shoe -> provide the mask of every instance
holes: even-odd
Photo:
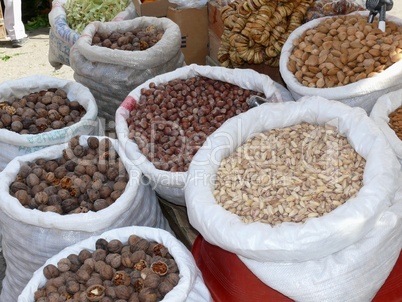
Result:
[[[16,48],[21,47],[28,42],[29,38],[27,37],[23,37],[25,38],[13,40],[11,41],[13,49],[14,48]]]

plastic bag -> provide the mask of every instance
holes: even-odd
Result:
[[[49,32],[49,52],[48,56],[49,62],[54,68],[59,69],[64,65],[70,66],[69,56],[71,47],[73,46],[80,36],[80,33],[70,28],[66,20],[66,12],[63,5],[68,1],[66,0],[54,0],[52,3],[52,8],[48,15],[50,25],[51,25]],[[138,16],[132,1],[125,10],[116,15],[116,17],[112,20],[117,21],[132,19]]]
[[[397,156],[402,165],[402,140],[396,135],[394,130],[389,126],[389,114],[391,113],[399,107],[402,106],[402,90],[398,90],[386,94],[380,97],[375,104],[370,114],[370,118],[374,120],[377,125],[384,134]]]
[[[215,79],[234,84],[247,89],[263,92],[269,101],[276,102],[293,101],[291,95],[285,88],[271,80],[268,76],[256,72],[250,69],[229,69],[221,67],[203,66],[193,64],[178,69],[174,71],[160,75],[147,81],[133,90],[128,96],[116,112],[116,132],[121,143],[132,161],[138,166],[149,179],[153,187],[160,196],[166,200],[175,204],[185,206],[184,189],[187,176],[187,172],[170,172],[157,169],[139,150],[135,142],[128,139],[128,127],[126,119],[129,117],[130,108],[138,101],[143,87],[148,87],[150,82],[158,83],[166,83],[171,80],[176,79],[185,79],[197,76],[204,76],[211,79]]]
[[[302,25],[292,32],[283,46],[280,57],[280,72],[288,90],[292,93],[293,97],[297,100],[303,96],[320,96],[327,99],[336,100],[353,107],[361,107],[369,114],[378,98],[387,93],[402,88],[402,83],[400,80],[402,76],[402,60],[393,64],[385,70],[373,77],[360,80],[354,83],[342,86],[329,88],[315,88],[302,85],[296,78],[294,74],[290,72],[287,66],[288,61],[294,47],[293,41],[298,39],[307,29],[315,28],[323,19],[332,17],[325,17],[313,20]],[[402,25],[402,20],[391,16],[387,14],[387,19],[400,26]],[[359,15],[368,16],[368,11],[365,12],[358,12],[354,13]]]
[[[89,88],[97,101],[100,115],[108,120],[114,120],[115,112],[118,107],[133,89],[147,80],[162,73],[174,70],[184,65],[184,57],[180,49],[181,41],[180,27],[168,18],[144,17],[139,17],[132,20],[127,20],[116,22],[94,22],[88,25],[70,51],[70,63],[74,73],[74,79]],[[110,33],[114,31],[122,33],[136,29],[146,28],[151,25],[164,30],[162,38],[153,47],[140,51],[115,50],[104,47],[92,46],[92,39],[95,33]]]
[[[64,258],[71,254],[78,254],[81,250],[85,249],[93,251],[97,239],[103,238],[109,241],[113,239],[117,239],[124,243],[126,243],[130,235],[134,234],[150,241],[153,240],[166,246],[170,253],[176,261],[180,275],[179,283],[167,294],[163,300],[165,302],[177,302],[186,301],[203,302],[212,301],[211,296],[203,281],[202,276],[191,254],[187,249],[180,241],[164,230],[154,228],[135,226],[119,228],[111,230],[97,236],[93,236],[87,239],[65,248],[57,254],[48,259],[45,264],[34,273],[32,278],[26,286],[18,298],[18,302],[34,302],[34,294],[38,287],[43,286],[46,280],[43,274],[43,267],[49,264],[57,265],[57,262],[62,258]]]
[[[357,242],[340,251],[326,257],[309,261],[296,263],[263,263],[242,257],[238,258],[264,283],[296,301],[314,302],[331,301],[335,302],[356,301],[371,301],[384,283],[394,266],[399,256],[402,246],[402,191],[400,186],[393,204],[383,212],[371,231],[367,235]],[[401,177],[398,183],[402,183]]]
[[[207,0],[169,0],[170,3],[176,4],[178,9],[193,8],[200,8],[205,6],[208,2]]]
[[[37,152],[15,158],[0,175],[0,189],[3,193],[0,197],[0,219],[3,232],[2,244],[4,257],[6,261],[6,275],[2,283],[3,287],[0,297],[0,301],[16,301],[18,296],[30,279],[33,272],[39,268],[45,261],[66,247],[87,238],[104,232],[111,229],[133,225],[155,227],[171,231],[167,221],[161,210],[155,193],[143,178],[141,171],[129,161],[123,150],[119,148],[117,140],[111,139],[114,147],[122,160],[129,175],[129,182],[123,194],[111,205],[101,211],[64,215],[60,215],[56,213],[28,209],[22,206],[17,199],[9,194],[9,186],[14,180],[22,163],[28,161],[32,161],[39,158],[52,159],[62,156],[62,151],[67,147],[68,143],[52,146]],[[85,145],[86,137],[81,135],[80,144]]]
[[[41,75],[33,75],[19,79],[6,81],[0,84],[0,99],[6,100],[10,97],[14,96],[20,98],[31,93],[52,88],[59,88],[65,91],[69,100],[76,100],[86,109],[86,113],[79,122],[71,126],[38,134],[21,134],[5,129],[0,129],[0,172],[10,161],[17,156],[28,154],[48,146],[59,144],[66,142],[72,137],[76,135],[84,135],[86,134],[99,135],[101,131],[98,118],[98,108],[95,100],[89,89],[78,83],[72,81]]]
[[[190,224],[209,242],[237,255],[261,262],[298,262],[318,259],[335,253],[357,242],[373,229],[379,218],[390,205],[398,187],[399,163],[394,153],[379,129],[361,108],[352,108],[336,101],[330,101],[320,97],[306,97],[297,102],[265,104],[229,120],[210,136],[194,157],[189,169],[185,192],[185,197]],[[220,163],[249,137],[269,129],[276,129],[298,124],[302,122],[323,125],[327,123],[336,123],[339,133],[347,138],[352,146],[366,161],[363,177],[363,186],[355,197],[348,200],[342,205],[321,217],[308,220],[304,223],[285,222],[275,226],[259,222],[246,224],[237,215],[233,214],[217,204],[213,195],[214,181]]]

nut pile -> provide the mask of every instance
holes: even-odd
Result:
[[[69,147],[63,150],[63,156],[53,160],[38,159],[32,162],[23,163],[16,178],[10,185],[9,194],[15,197],[25,207],[31,209],[37,209],[44,212],[54,212],[62,215],[66,214],[83,213],[102,210],[116,201],[124,191],[128,183],[128,174],[118,154],[107,137],[100,140],[96,137],[87,137],[88,146],[79,145],[79,137],[75,136],[69,142]]]
[[[391,129],[395,131],[395,133],[398,137],[398,138],[402,140],[402,105],[395,110],[389,114],[389,125]]]
[[[71,254],[67,257],[59,260],[57,265],[51,264],[44,267],[43,273],[47,280],[44,286],[38,289],[34,294],[35,302],[60,301],[77,301],[81,302],[98,301],[102,302],[125,301],[132,302],[136,301],[143,302],[150,302],[159,301],[178,284],[180,278],[177,263],[164,245],[152,240],[148,240],[136,235],[130,235],[126,244],[115,238],[109,241],[102,238],[97,240],[93,251],[86,249],[81,250],[78,254]]]
[[[52,88],[31,93],[21,98],[11,97],[6,101],[0,103],[0,128],[7,129],[20,134],[36,134],[62,128],[73,125],[75,123],[79,122],[86,112],[85,108],[76,100],[71,101],[67,97],[67,93],[63,90],[59,88]]]
[[[354,150],[345,137],[341,136],[333,126],[319,126],[306,123],[302,123],[294,126],[266,131],[249,139],[233,153],[222,161],[217,173],[214,194],[216,201],[225,209],[238,215],[245,223],[260,222],[276,225],[285,222],[304,222],[311,217],[318,217],[330,212],[357,194],[362,186],[362,180],[365,164],[365,160]]]
[[[152,25],[145,28],[136,29],[122,33],[115,31],[108,33],[95,33],[92,40],[92,45],[104,47],[112,49],[124,50],[131,51],[140,51],[145,50],[155,45],[162,37],[165,31]]]
[[[245,63],[252,64],[264,64],[275,67],[279,66],[279,58],[283,46],[291,32],[301,25],[308,9],[314,1],[310,0],[285,0],[281,1],[273,0],[236,0],[229,3],[222,9],[221,16],[223,22],[224,28],[218,53],[218,61],[225,67],[239,67]]]
[[[186,171],[194,155],[205,141],[208,136],[221,126],[223,122],[232,117],[248,110],[247,99],[252,95],[264,96],[261,93],[245,89],[235,85],[217,80],[213,80],[205,77],[194,77],[187,79],[176,79],[163,84],[150,83],[148,89],[142,88],[140,99],[127,120],[129,127],[129,138],[134,140],[143,154],[154,164],[157,169],[174,172],[181,172]]]
[[[294,48],[287,63],[288,69],[302,85],[315,88],[326,88],[346,85],[375,75],[385,70],[402,58],[402,28],[391,21],[386,22],[386,32],[382,32],[378,27],[378,19],[372,23],[367,23],[367,16],[353,15],[331,17],[321,21],[316,28],[306,30],[299,38],[293,41]]]

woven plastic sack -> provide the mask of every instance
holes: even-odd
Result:
[[[153,82],[157,84],[164,83],[174,79],[185,79],[197,76],[204,76],[211,79],[214,79],[237,85],[240,87],[264,93],[268,101],[277,102],[294,101],[289,92],[282,86],[274,82],[267,76],[256,72],[250,69],[229,69],[221,67],[203,66],[193,64],[178,69],[174,71],[160,75],[147,81],[133,90],[127,97],[124,102],[118,109],[116,113],[116,131],[119,141],[125,149],[131,160],[143,171],[144,175],[148,177],[153,187],[160,196],[166,200],[177,205],[185,206],[184,189],[187,176],[187,172],[170,172],[157,169],[140,151],[136,143],[132,140],[127,139],[129,132],[127,122],[131,108],[138,102],[143,87],[149,87],[149,83]]]
[[[379,97],[389,92],[402,88],[402,83],[400,80],[402,76],[402,60],[393,64],[385,70],[373,77],[363,79],[353,83],[342,86],[329,88],[315,88],[305,86],[298,81],[293,73],[288,70],[287,63],[294,47],[293,42],[299,38],[307,29],[315,28],[323,20],[330,17],[323,17],[308,22],[300,26],[291,33],[282,48],[279,65],[280,73],[288,89],[292,94],[296,101],[303,96],[320,96],[329,99],[339,101],[352,107],[361,107],[369,114],[372,108]],[[402,20],[387,14],[387,21],[392,21],[397,25],[402,26]],[[368,17],[368,11],[349,14],[350,15],[359,14]]]
[[[69,27],[66,20],[66,12],[63,5],[68,1],[66,0],[54,0],[52,3],[52,8],[48,15],[50,25],[51,25],[49,32],[49,52],[48,57],[50,65],[59,70],[63,65],[70,66],[69,56],[71,48],[81,35],[77,32]],[[124,11],[117,14],[113,21],[118,21],[132,19],[138,16],[132,1]]]
[[[375,104],[370,114],[370,117],[376,124],[384,134],[392,148],[396,154],[401,164],[402,164],[402,140],[398,137],[393,129],[389,125],[389,114],[391,113],[401,106],[402,106],[402,90],[398,90],[386,94],[380,97]]]
[[[257,277],[267,285],[296,301],[304,302],[320,302],[324,301],[339,302],[350,302],[371,301],[383,285],[393,268],[400,254],[402,246],[402,186],[400,186],[392,205],[382,213],[372,229],[362,239],[340,251],[323,258],[303,262],[287,263],[260,262],[242,257],[238,257]],[[402,178],[399,178],[399,183],[402,183]]]
[[[119,149],[117,140],[111,139],[114,147],[122,160],[129,175],[129,181],[123,194],[111,205],[101,211],[75,214],[60,215],[56,213],[28,209],[22,206],[17,199],[9,194],[9,186],[15,179],[20,167],[23,162],[30,161],[41,158],[48,159],[54,159],[62,156],[63,150],[67,147],[68,143],[52,146],[33,153],[18,157],[11,161],[0,175],[0,219],[3,232],[2,245],[4,257],[6,261],[6,276],[2,282],[3,287],[0,297],[0,301],[16,301],[19,295],[35,271],[48,259],[66,247],[91,236],[97,235],[111,229],[133,225],[154,227],[171,231],[167,221],[163,215],[154,192],[144,179],[141,171],[128,160],[123,150]],[[85,145],[86,137],[81,135],[80,144]]]
[[[79,122],[71,126],[38,134],[21,134],[5,129],[0,129],[0,172],[15,157],[27,154],[41,149],[48,146],[59,144],[66,142],[72,137],[76,135],[84,135],[88,134],[95,135],[103,134],[98,118],[98,108],[95,100],[89,89],[78,83],[72,81],[41,75],[34,75],[18,79],[6,81],[0,83],[0,99],[6,100],[12,96],[20,98],[31,93],[52,88],[59,88],[65,91],[69,100],[76,100],[86,109],[86,113]]]
[[[116,109],[133,89],[147,80],[160,74],[174,70],[184,65],[184,57],[180,49],[181,41],[180,27],[168,18],[144,17],[139,17],[132,20],[127,20],[116,22],[93,22],[86,27],[81,36],[70,50],[70,63],[74,73],[74,79],[90,89],[98,103],[100,115],[110,121],[114,121]],[[146,28],[151,25],[164,30],[162,38],[153,46],[141,51],[114,50],[106,47],[92,46],[92,39],[95,33],[110,33],[114,31],[122,33],[136,29]]]
[[[106,232],[98,236],[93,236],[85,240],[79,242],[64,249],[57,254],[48,259],[44,265],[36,271],[18,298],[18,302],[34,302],[33,296],[36,290],[45,284],[46,280],[43,274],[43,267],[49,264],[57,265],[58,260],[66,257],[71,254],[78,254],[81,250],[85,249],[93,251],[97,239],[103,238],[109,241],[113,239],[117,239],[124,243],[127,243],[128,237],[133,234],[141,237],[149,241],[154,240],[166,246],[170,253],[176,261],[179,271],[180,279],[178,284],[164,297],[163,302],[191,302],[204,302],[212,301],[211,295],[205,285],[200,272],[191,254],[183,244],[169,233],[161,229],[145,227],[132,227],[118,228]]]
[[[298,262],[318,259],[335,253],[359,241],[371,231],[384,211],[390,206],[399,185],[398,176],[400,172],[398,160],[380,130],[361,108],[353,108],[336,101],[331,101],[318,97],[304,97],[298,102],[271,104],[265,104],[231,119],[211,135],[194,157],[189,169],[185,192],[186,205],[190,223],[208,242],[240,256],[262,262]],[[340,134],[346,137],[351,145],[366,161],[363,177],[363,185],[356,196],[348,200],[342,205],[319,218],[309,219],[304,223],[284,222],[276,226],[260,222],[245,224],[238,215],[231,213],[218,204],[213,195],[215,177],[221,162],[248,138],[255,134],[268,130],[292,126],[303,122],[322,125],[327,123],[337,127]]]

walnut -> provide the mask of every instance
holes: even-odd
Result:
[[[115,288],[115,290],[116,298],[119,299],[127,300],[131,295],[133,291],[133,288],[125,285],[117,285]]]
[[[165,262],[161,261],[156,261],[158,262],[153,262],[150,267],[155,273],[161,276],[163,276],[167,274],[168,270],[168,266]]]
[[[144,288],[143,290],[139,292],[139,301],[142,302],[154,302],[158,301],[158,296],[156,292],[156,290],[148,288]]]
[[[102,285],[97,284],[90,286],[86,291],[86,298],[90,301],[100,301],[105,295],[105,289]]]
[[[114,274],[112,279],[115,285],[123,285],[127,286],[130,285],[131,281],[130,275],[127,272],[123,271],[116,271]]]
[[[60,271],[59,270],[56,266],[52,264],[49,264],[44,267],[43,272],[44,276],[48,279],[51,279],[59,276],[60,275]]]
[[[108,241],[103,238],[100,238],[96,240],[95,244],[95,248],[98,249],[104,249],[102,250],[108,251]]]
[[[105,263],[103,264],[99,272],[100,278],[103,280],[109,280],[113,278],[114,278],[114,268],[111,266]]]
[[[109,241],[107,247],[109,251],[109,252],[114,253],[120,253],[121,250],[123,246],[123,244],[120,240],[114,239]]]
[[[157,288],[162,297],[163,297],[175,287],[169,282],[165,281],[164,281],[160,283]]]

